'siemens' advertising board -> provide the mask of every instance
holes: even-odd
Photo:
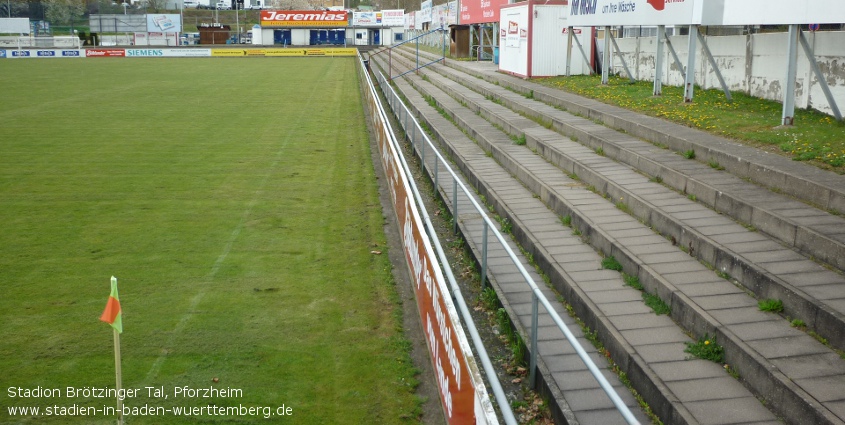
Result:
[[[348,22],[347,11],[290,11],[262,10],[260,16],[260,25],[263,27],[316,27],[320,28],[335,27],[346,27]]]

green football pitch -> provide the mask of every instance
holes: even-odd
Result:
[[[110,276],[117,276],[123,314],[122,369],[127,424],[196,423],[400,423],[415,419],[420,405],[413,392],[414,371],[401,330],[401,310],[386,256],[384,225],[357,80],[356,63],[353,58],[241,59],[174,59],[0,60],[0,245],[0,423],[115,423],[114,400],[105,389],[115,387],[112,327],[98,320],[108,298]]]

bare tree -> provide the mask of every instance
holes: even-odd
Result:
[[[48,21],[55,25],[63,25],[71,23],[76,18],[80,17],[84,14],[85,8],[83,3],[77,0],[42,0],[46,9],[45,16]]]

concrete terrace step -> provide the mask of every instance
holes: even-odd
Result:
[[[676,153],[656,147],[653,143],[645,142],[631,135],[613,131],[597,131],[598,124],[586,118],[574,116],[537,100],[530,99],[499,86],[444,67],[432,68],[486,96],[492,96],[509,108],[532,118],[549,122],[554,129],[565,135],[578,138],[580,142],[594,149],[602,148],[608,156],[633,166],[652,176],[660,176],[666,184],[680,191],[694,195],[709,206],[738,220],[752,225],[778,238],[785,243],[840,268],[845,268],[845,220],[791,198],[769,191],[761,191],[760,187],[730,173],[713,169],[708,163],[680,160]],[[768,208],[753,208],[748,199],[751,194],[756,204],[770,204]]]
[[[609,158],[595,155],[593,151],[540,126],[502,105],[523,104],[520,113],[535,108],[542,119],[555,119],[586,121],[495,86],[441,67],[432,70],[445,75],[451,79],[437,77],[428,70],[421,71],[433,83],[473,111],[514,137],[525,137],[528,147],[536,150],[553,163],[587,183],[641,220],[723,273],[734,277],[760,299],[778,299],[783,300],[786,314],[805,321],[808,327],[826,338],[835,347],[845,350],[845,277],[840,273],[830,271],[777,242],[757,233],[751,233],[741,225],[695,201],[686,198],[630,169],[619,167]],[[808,216],[817,212],[826,216],[817,220],[830,223],[830,232],[845,226],[845,220],[789,199],[772,199],[780,196],[703,165],[672,155],[662,162],[695,176],[680,175],[682,180],[690,182],[697,178],[697,187],[704,187],[702,174],[717,174],[707,180],[737,180],[732,184],[748,186],[734,192],[744,197],[746,207],[771,221],[777,221],[771,211],[792,203],[790,211]],[[615,145],[618,139],[623,151],[633,144],[647,144],[610,129],[589,122],[581,124],[585,132],[592,129],[591,138],[603,138],[605,147]],[[646,155],[625,163],[643,164]],[[488,100],[492,96],[511,100],[505,102]],[[828,247],[820,237],[819,247]],[[758,196],[751,191],[755,189],[763,194]],[[613,168],[612,174],[602,169]],[[472,86],[473,92],[463,86]]]
[[[451,60],[446,62],[449,66],[476,77],[510,88],[515,91],[526,95],[533,90],[534,98],[545,103],[600,122],[607,126],[655,143],[662,144],[679,153],[692,149],[696,151],[698,160],[706,163],[712,160],[718,162],[733,174],[814,204],[823,209],[845,214],[845,177],[803,163],[792,161],[785,157],[735,143],[728,139],[670,122],[560,91],[519,78],[498,73],[496,66],[488,62],[468,62]]]
[[[624,420],[601,389],[549,316],[541,314],[538,333],[538,379],[546,396],[554,401],[552,410],[558,423],[581,424],[624,424]],[[453,142],[448,153],[463,158],[472,158],[473,169],[477,174],[468,174],[473,177],[496,182],[497,192],[507,195],[512,201],[521,205],[521,212],[539,212],[537,219],[555,219],[548,209],[505,172],[458,129],[441,116],[405,82],[397,81],[397,86],[410,102],[410,107],[415,113],[425,117],[424,122],[436,129],[438,136]],[[526,282],[502,249],[491,248],[488,254],[488,274],[501,302],[524,341],[530,341],[531,317],[531,292]],[[483,220],[474,210],[462,206],[458,211],[457,218],[463,237],[480,259],[481,242],[483,238]],[[568,315],[563,306],[559,304],[557,311],[597,365],[607,365],[606,359],[587,341],[575,320]],[[639,410],[637,402],[615,375],[606,370],[605,375],[642,424],[649,423],[648,418]],[[557,294],[542,285],[542,279],[523,255],[517,254],[525,268],[550,300],[554,300]],[[453,212],[451,180],[442,179],[438,188],[444,201]],[[436,167],[430,150],[424,158],[430,176]],[[470,205],[463,192],[458,194],[458,205]],[[511,250],[520,252],[515,242],[510,241]]]
[[[637,275],[648,289],[671,301],[674,318],[697,334],[715,333],[728,352],[728,361],[739,369],[748,384],[769,401],[788,419],[797,423],[810,418],[819,423],[840,423],[843,410],[839,399],[824,392],[842,393],[844,366],[837,356],[808,336],[791,328],[779,318],[758,311],[752,299],[686,255],[599,196],[584,189],[580,183],[569,180],[558,170],[526,149],[514,146],[509,138],[438,90],[416,77],[409,77],[419,90],[430,96],[492,156],[562,215],[571,213],[573,223],[588,231],[584,234],[596,246],[626,263],[630,274]],[[711,420],[690,413],[696,404],[674,394],[650,365],[663,362],[684,360],[683,348],[677,350],[674,358],[653,341],[642,348],[624,337],[610,319],[611,315],[581,287],[607,271],[593,270],[567,270],[547,247],[554,247],[561,235],[543,227],[535,231],[516,214],[513,218],[515,232],[524,248],[531,252],[558,288],[593,328],[599,329],[616,361],[626,366],[630,377],[639,377],[634,383],[650,402],[675,423],[707,423]],[[603,295],[625,314],[646,314],[641,300],[625,298],[624,289],[614,288]],[[829,385],[826,390],[811,387],[824,368]],[[666,326],[658,326],[657,335],[670,335],[674,325],[670,320]],[[638,336],[653,334],[655,329],[646,327]],[[480,182],[479,191],[492,190]]]

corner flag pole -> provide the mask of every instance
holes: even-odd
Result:
[[[122,385],[121,359],[120,344],[120,333],[117,329],[113,329],[114,341],[115,368],[116,380],[116,395],[117,401],[118,419],[117,421],[118,425],[124,425],[123,410],[123,401],[120,396]]]
[[[120,335],[122,332],[122,310],[120,305],[117,284],[117,277],[111,276],[111,292],[105,308],[100,320],[109,324],[113,327],[115,362],[116,386],[117,409],[118,417],[117,425],[123,425],[123,402],[120,396],[122,385],[121,363],[120,344]]]

